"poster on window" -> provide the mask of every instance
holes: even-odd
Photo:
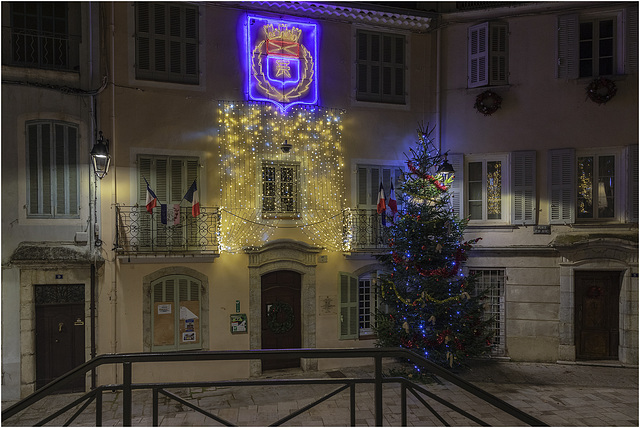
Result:
[[[172,308],[172,302],[156,302],[155,307],[153,323],[154,323],[153,340],[153,345],[158,346],[175,345],[175,323]]]
[[[182,342],[187,343],[192,342],[190,343],[194,343],[197,342],[196,337],[196,332],[186,332],[182,333]]]
[[[175,309],[179,315],[180,343],[193,344],[199,343],[200,319],[199,320],[200,312],[200,302],[196,300],[191,301],[179,301],[179,309]]]

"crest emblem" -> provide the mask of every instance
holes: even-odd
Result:
[[[315,104],[317,100],[317,28],[315,24],[297,22],[282,20],[275,20],[254,16],[248,16],[247,28],[248,74],[248,90],[249,98],[258,101],[266,101],[274,103],[283,111],[296,104]]]

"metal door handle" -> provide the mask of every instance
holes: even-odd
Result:
[[[63,332],[62,331],[64,324],[63,322],[59,322],[58,328],[59,332]]]

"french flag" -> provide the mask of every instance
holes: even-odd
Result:
[[[152,213],[154,207],[156,207],[158,202],[157,196],[155,194],[150,188],[148,181],[147,181],[145,177],[146,186],[147,184],[146,193],[146,210],[150,213]]]
[[[197,217],[200,213],[200,208],[199,197],[196,183],[196,179],[194,181],[184,197],[187,201],[192,203],[192,216]]]
[[[390,220],[390,224],[387,224],[386,219],[383,219],[383,225],[388,226],[394,223],[396,219],[397,211],[398,213],[397,207],[397,203],[394,190],[393,183],[391,183],[390,192],[387,204],[385,217],[388,217]]]
[[[378,196],[377,213],[380,214],[385,212],[386,208],[385,195],[383,185],[381,181]]]

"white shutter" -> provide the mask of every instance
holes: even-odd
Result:
[[[630,6],[625,9],[624,17],[625,21],[625,53],[624,74],[633,74],[638,72],[638,4]]]
[[[569,15],[563,15],[558,17],[558,40],[557,77],[563,79],[574,79],[578,78],[579,72],[579,22],[577,13]]]
[[[548,155],[549,185],[549,220],[550,224],[569,224],[575,222],[575,157],[573,149],[561,149],[557,150],[550,150]]]
[[[522,224],[531,225],[536,224],[536,151],[519,151],[512,153],[512,168],[511,172],[512,194],[512,216],[511,220],[512,224]]]
[[[639,196],[638,192],[639,180],[639,174],[638,155],[639,157],[638,145],[632,145],[628,147],[628,153],[627,158],[629,163],[628,168],[628,182],[625,184],[628,186],[627,219],[628,222],[638,222],[639,214]]]
[[[489,65],[489,60],[488,56],[489,52],[488,42],[489,34],[489,24],[487,22],[470,27],[468,31],[468,87],[470,88],[488,85],[489,81],[488,69]]]
[[[339,323],[339,339],[354,339],[358,337],[358,277],[344,272],[339,272],[339,296],[340,300]]]
[[[490,23],[490,43],[489,47],[490,69],[489,85],[504,85],[508,83],[508,28],[506,24],[500,23]]]
[[[463,154],[448,154],[447,158],[454,170],[454,178],[450,188],[451,196],[450,201],[453,212],[459,219],[463,218],[464,214],[462,210],[463,204],[464,172],[464,159]]]

